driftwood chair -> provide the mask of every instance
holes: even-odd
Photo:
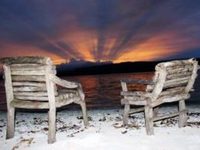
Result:
[[[82,90],[81,84],[64,80],[62,80],[56,76],[56,69],[53,65],[51,60],[47,57],[15,57],[11,58],[2,58],[1,61],[3,64],[5,82],[5,86],[7,102],[7,133],[6,137],[11,139],[14,135],[14,128],[15,122],[14,120],[15,108],[32,109],[48,109],[48,122],[49,126],[48,137],[48,143],[54,143],[56,140],[56,108],[64,106],[74,102],[81,105],[85,127],[88,125],[88,120],[86,112],[85,96]],[[62,87],[60,90],[56,87]]]
[[[126,105],[124,106],[123,121],[123,125],[128,125],[128,119],[129,115],[137,112],[144,111],[145,113],[145,121],[146,131],[148,135],[154,134],[153,127],[153,122],[156,121],[172,117],[179,116],[179,127],[185,126],[187,122],[187,112],[185,102],[190,96],[189,92],[193,90],[193,85],[197,76],[198,62],[193,59],[188,60],[172,61],[160,63],[156,65],[155,69],[155,73],[154,77],[152,81],[144,80],[122,80],[121,82],[122,90],[121,94],[123,98],[121,100],[121,104]],[[158,108],[154,109],[154,108],[164,103],[176,102],[177,100],[179,103],[179,107],[178,112],[173,113],[168,115],[160,115],[158,117],[156,113]],[[145,91],[132,91],[128,90],[129,85],[126,83],[133,84],[142,84],[146,85]],[[132,112],[129,105],[142,106],[142,108],[136,108]]]

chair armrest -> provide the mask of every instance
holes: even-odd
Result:
[[[78,88],[80,86],[79,83],[75,82],[73,82],[61,79],[58,77],[54,75],[52,75],[50,76],[52,81],[56,84],[63,87],[68,88],[73,88],[71,89],[75,88]]]
[[[153,85],[155,83],[151,80],[147,80],[137,79],[123,79],[122,78],[121,83],[123,82],[126,83],[139,84],[145,84],[145,85],[149,84]]]
[[[84,95],[83,90],[81,84],[77,82],[73,82],[65,80],[63,80],[58,77],[54,75],[51,75],[51,80],[56,84],[63,87],[73,89],[77,89],[81,99],[82,100],[86,99],[85,98],[85,93]]]

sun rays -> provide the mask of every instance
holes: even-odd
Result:
[[[199,57],[200,41],[200,6],[198,1],[190,2],[177,0],[175,4],[173,0],[155,2],[153,1],[130,1],[125,3],[123,0],[109,1],[105,0],[99,1],[95,0],[93,1],[87,0],[83,2],[77,2],[69,0],[64,0],[56,1],[51,3],[43,1],[18,2],[13,0],[11,4],[4,0],[0,2],[0,53],[1,57],[7,56],[30,55],[43,55],[51,57],[56,64],[67,63],[71,60],[99,62],[106,61],[115,62],[138,61],[157,60],[182,56],[186,53],[192,51],[192,55]]]

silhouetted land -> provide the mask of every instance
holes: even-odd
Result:
[[[62,76],[63,75],[78,75],[101,74],[119,73],[137,72],[152,71],[153,71],[155,66],[158,63],[156,62],[136,62],[134,63],[130,62],[126,62],[124,63],[115,64],[109,63],[111,64],[106,64],[90,66],[86,66],[79,68],[75,68],[71,70],[60,68],[59,69],[59,65],[57,69],[58,71],[58,75]]]
[[[142,62],[125,62],[116,64],[110,63],[93,63],[89,62],[84,65],[77,67],[71,68],[73,67],[68,68],[67,66],[69,66],[68,64],[64,64],[57,66],[58,75],[61,76],[80,75],[87,75],[102,74],[121,73],[141,72],[147,72],[154,71],[155,67],[155,65],[164,61],[153,61],[149,62],[146,61]],[[200,62],[200,58],[197,58],[198,62]]]

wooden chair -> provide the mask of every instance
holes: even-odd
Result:
[[[172,117],[179,116],[179,127],[185,126],[187,122],[187,112],[185,102],[186,99],[189,99],[190,95],[189,92],[193,90],[193,85],[197,76],[198,62],[193,59],[188,60],[172,61],[160,63],[156,65],[155,70],[155,74],[152,81],[144,80],[122,80],[121,82],[122,90],[121,94],[123,98],[121,100],[121,104],[126,105],[124,106],[123,121],[123,125],[128,125],[128,119],[129,115],[137,112],[144,111],[145,113],[145,121],[146,131],[148,135],[154,134],[153,127],[153,122],[156,121]],[[154,108],[164,103],[176,102],[177,100],[179,103],[179,111],[168,115],[157,116],[155,112],[157,110]],[[132,91],[128,90],[128,84],[126,83],[133,84],[145,84],[146,86],[145,91]],[[142,106],[142,108],[133,109],[132,113],[129,105]]]
[[[84,124],[86,127],[88,124],[88,120],[86,110],[85,97],[82,89],[81,84],[64,80],[62,80],[56,76],[56,69],[52,62],[50,58],[46,57],[15,57],[11,58],[2,58],[1,61],[3,64],[5,82],[5,86],[7,102],[7,133],[6,137],[11,139],[14,135],[14,130],[15,122],[14,120],[15,108],[32,109],[48,109],[48,122],[49,126],[48,137],[48,143],[54,143],[56,140],[56,109],[74,102],[80,105],[82,109]],[[63,88],[62,90],[58,90],[58,86]]]

